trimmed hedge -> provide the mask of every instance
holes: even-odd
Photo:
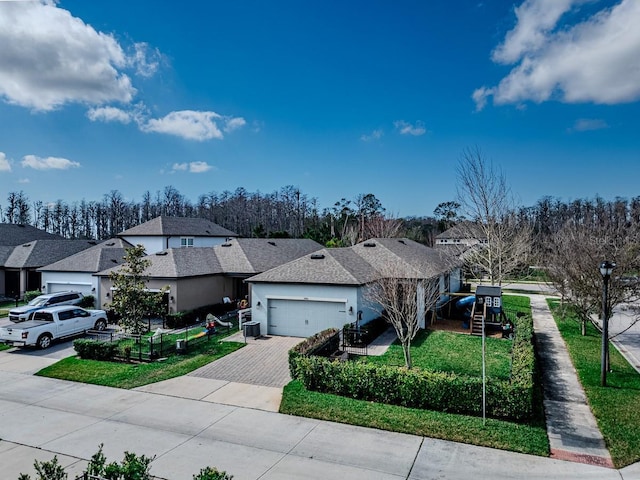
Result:
[[[112,360],[118,352],[118,344],[115,342],[108,342],[85,339],[76,339],[73,343],[75,350],[80,358],[84,359],[103,360]]]
[[[482,378],[449,373],[375,365],[363,362],[339,362],[305,354],[303,349],[298,346],[291,350],[289,358],[292,377],[300,380],[308,390],[340,395],[357,399],[417,408],[472,415],[482,415]],[[534,381],[536,364],[533,343],[533,330],[531,316],[516,319],[516,333],[512,350],[512,370],[510,381],[491,379],[487,381],[487,416],[522,421],[528,421],[534,417]]]
[[[335,328],[330,328],[315,334],[299,343],[289,350],[289,367],[291,375],[294,379],[298,377],[297,363],[297,359],[314,355],[322,355],[327,356],[339,349],[340,343],[339,330]]]

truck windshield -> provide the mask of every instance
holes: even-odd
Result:
[[[53,317],[51,313],[45,312],[35,312],[32,318],[32,320],[37,320],[42,321],[53,322]]]

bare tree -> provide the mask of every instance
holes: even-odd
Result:
[[[501,284],[506,275],[527,262],[531,247],[531,227],[518,221],[515,213],[516,202],[503,173],[486,161],[482,152],[477,148],[464,150],[459,163],[457,173],[457,194],[463,215],[470,220],[458,225],[462,230],[466,230],[469,238],[477,238],[479,231],[481,236],[480,243],[470,253],[465,256],[465,260],[472,269],[480,269],[487,274],[492,284]]]
[[[420,329],[421,320],[424,320],[426,312],[434,308],[439,298],[439,278],[428,279],[420,278],[404,278],[405,274],[398,268],[390,267],[386,273],[369,287],[365,294],[365,298],[373,305],[379,305],[383,310],[384,315],[393,327],[402,345],[406,368],[412,368],[411,354],[410,349],[412,341]]]
[[[586,325],[602,312],[602,290],[603,280],[598,267],[603,260],[616,262],[616,268],[609,284],[609,311],[622,304],[636,302],[640,297],[640,286],[636,280],[637,273],[640,269],[640,234],[635,226],[608,222],[597,225],[585,225],[569,221],[554,235],[549,236],[547,247],[542,253],[549,280],[573,307],[580,319],[582,335],[586,335]]]

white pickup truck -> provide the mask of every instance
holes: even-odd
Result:
[[[102,331],[106,329],[107,323],[107,316],[105,310],[89,310],[71,305],[45,308],[34,312],[30,315],[29,320],[12,326],[0,327],[0,342],[15,346],[36,346],[42,349],[48,348],[54,339],[68,337],[80,334],[93,329]]]

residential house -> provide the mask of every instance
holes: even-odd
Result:
[[[0,296],[7,296],[14,297],[22,294],[25,289],[20,287],[21,283],[20,272],[10,268],[8,272],[5,269],[5,263],[11,255],[15,247],[35,240],[44,239],[62,239],[62,237],[57,235],[51,234],[30,225],[16,224],[0,223]]]
[[[121,238],[115,238],[98,243],[87,249],[38,269],[42,276],[41,281],[44,293],[52,293],[69,290],[79,291],[85,295],[91,295],[100,299],[100,280],[93,274],[124,263],[125,250],[133,246]]]
[[[454,226],[441,233],[435,237],[435,246],[438,247],[442,245],[460,245],[468,247],[474,246],[474,245],[487,243],[486,235],[480,226],[474,222],[465,221]]]
[[[13,247],[3,260],[5,296],[22,296],[25,291],[41,290],[47,287],[42,284],[42,275],[38,268],[65,258],[97,244],[93,240],[45,239],[38,239]]]
[[[224,243],[229,239],[237,237],[237,234],[210,221],[202,218],[180,217],[160,216],[124,231],[117,236],[133,245],[142,244],[148,255],[171,248],[210,247]]]
[[[259,322],[261,334],[307,337],[330,327],[340,328],[344,325],[358,320],[363,324],[381,315],[381,307],[372,303],[367,297],[367,291],[375,281],[388,275],[397,275],[401,278],[407,278],[427,280],[438,278],[443,302],[447,293],[458,291],[461,285],[460,272],[460,263],[456,258],[408,239],[383,238],[368,240],[347,248],[322,249],[248,279],[251,286],[252,320]],[[424,305],[418,315],[419,325],[425,327],[425,312]]]
[[[151,262],[145,273],[149,280],[147,286],[150,291],[166,290],[165,299],[169,313],[193,309],[200,306],[222,302],[224,298],[236,300],[249,294],[248,287],[244,282],[246,278],[283,264],[319,249],[321,245],[311,239],[267,239],[235,238],[213,247],[169,248],[144,257]],[[96,274],[100,279],[100,303],[104,304],[109,302],[112,294],[112,284],[108,274],[122,267],[114,267]]]

